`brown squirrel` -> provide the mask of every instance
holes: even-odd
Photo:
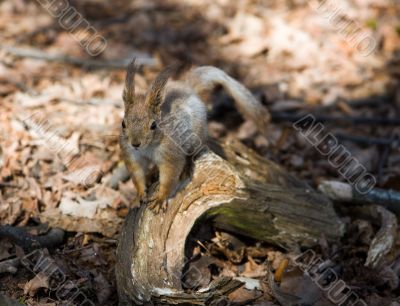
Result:
[[[269,112],[262,106],[244,86],[221,70],[212,66],[206,66],[194,68],[188,71],[185,78],[180,81],[173,81],[169,79],[173,72],[171,67],[166,68],[157,76],[146,95],[135,95],[135,89],[134,78],[136,70],[135,59],[127,66],[127,71],[123,96],[125,112],[121,127],[120,138],[120,144],[122,155],[137,191],[139,198],[145,202],[149,203],[149,207],[156,212],[166,208],[167,200],[171,193],[178,185],[180,176],[188,161],[188,155],[193,155],[201,145],[205,145],[208,133],[207,128],[206,108],[200,97],[202,93],[212,90],[216,85],[220,85],[234,98],[236,107],[245,117],[254,121],[261,132],[265,131],[270,118]],[[151,164],[155,165],[159,172],[159,190],[150,198],[146,197],[146,178]]]

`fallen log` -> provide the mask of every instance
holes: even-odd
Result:
[[[117,253],[116,275],[120,301],[120,305],[161,303],[172,304],[188,303],[202,305],[219,296],[229,293],[241,285],[238,281],[225,278],[214,280],[208,287],[188,292],[183,289],[181,282],[186,262],[185,249],[187,239],[191,232],[202,226],[211,225],[224,230],[274,244],[290,250],[297,250],[301,247],[311,247],[323,236],[330,241],[338,239],[344,232],[344,225],[335,212],[332,203],[328,198],[312,189],[305,183],[295,178],[273,162],[261,157],[240,143],[231,139],[220,146],[206,151],[194,160],[191,175],[183,183],[176,195],[170,200],[167,210],[163,213],[155,214],[144,205],[131,211],[126,218],[122,227]]]

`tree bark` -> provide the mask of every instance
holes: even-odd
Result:
[[[206,224],[211,224],[218,228],[274,244],[287,249],[296,250],[314,245],[323,236],[330,241],[338,239],[344,232],[344,225],[335,213],[332,203],[328,198],[312,189],[305,183],[293,177],[276,164],[262,157],[235,140],[229,140],[212,151],[208,150],[194,160],[190,177],[185,180],[176,195],[170,200],[166,212],[155,214],[144,205],[130,212],[122,228],[117,253],[116,274],[121,305],[159,303],[175,304],[186,303],[203,305],[214,298],[228,293],[240,286],[239,282],[225,278],[214,281],[207,287],[189,293],[184,291],[181,284],[182,272],[186,263],[185,254],[185,243],[193,228]]]

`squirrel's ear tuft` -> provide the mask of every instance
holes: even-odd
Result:
[[[134,80],[137,67],[136,64],[136,59],[135,56],[127,67],[126,77],[125,82],[125,87],[123,93],[123,98],[125,105],[134,102],[135,88]]]
[[[160,107],[162,100],[162,93],[169,78],[174,72],[176,70],[174,66],[168,66],[162,70],[158,75],[152,84],[149,93],[147,97],[147,101],[148,105],[152,108],[155,113],[159,113]]]

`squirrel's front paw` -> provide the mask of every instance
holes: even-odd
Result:
[[[141,202],[146,196],[146,188],[144,182],[140,182],[136,180],[133,180],[136,189],[137,195]]]
[[[161,211],[159,210],[165,211],[167,207],[168,202],[167,199],[162,199],[156,196],[147,200],[148,206],[154,213],[158,214]]]

